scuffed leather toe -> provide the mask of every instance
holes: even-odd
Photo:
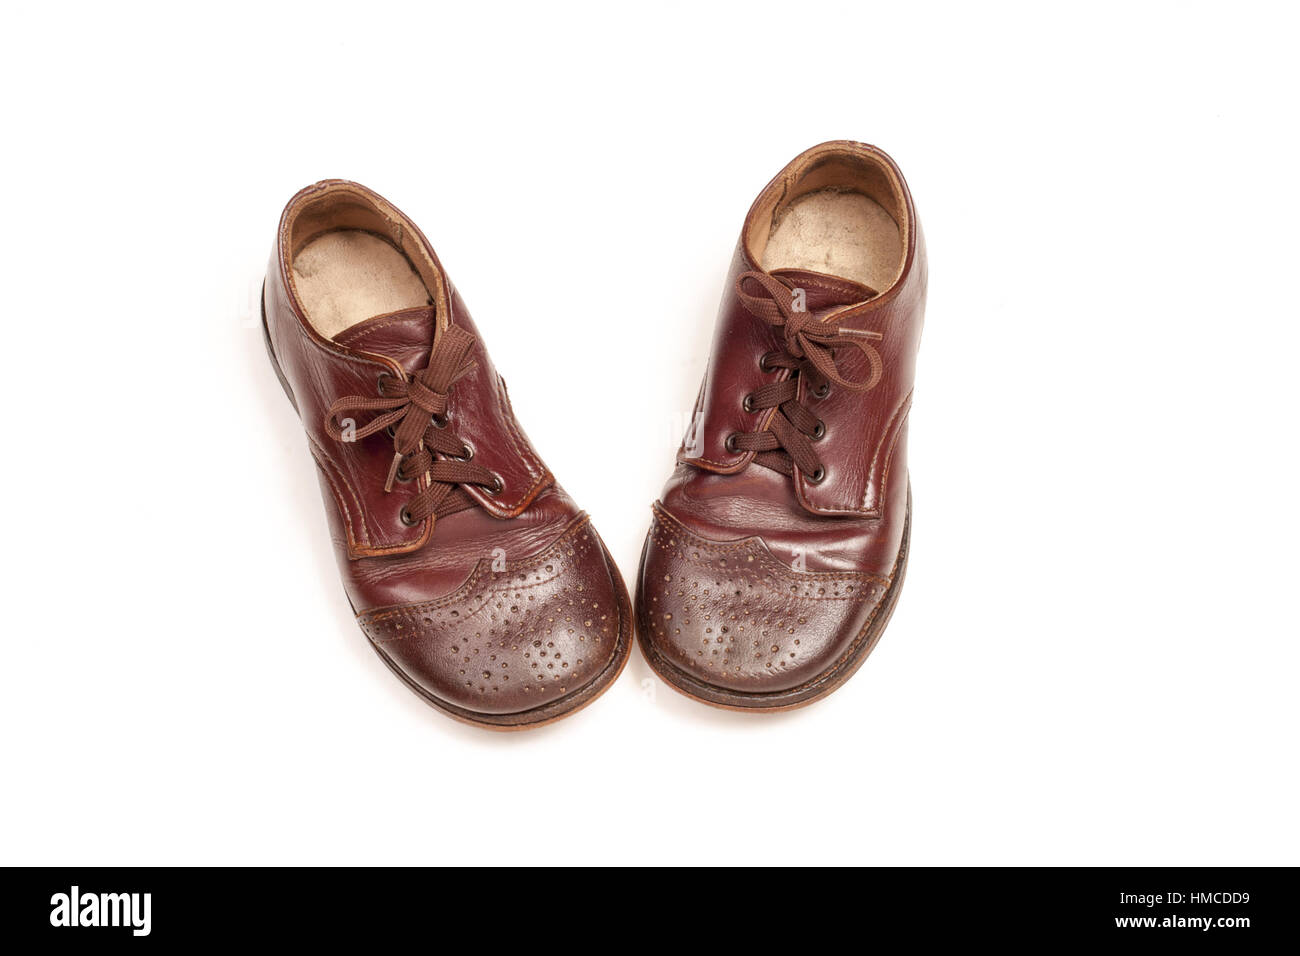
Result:
[[[481,560],[461,588],[435,601],[372,610],[358,615],[358,623],[388,663],[415,686],[440,701],[476,715],[505,715],[541,708],[584,689],[623,663],[629,630],[621,582],[600,541],[584,517],[542,553],[494,572],[491,560]]]
[[[732,541],[709,540],[691,532],[662,508],[656,506],[636,589],[639,632],[653,663],[668,665],[689,681],[750,695],[789,692],[815,683],[850,658],[880,610],[891,580],[853,572],[799,572],[777,560],[758,536]]]

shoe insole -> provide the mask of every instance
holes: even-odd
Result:
[[[331,339],[357,323],[381,314],[431,304],[429,293],[408,259],[392,245],[374,234],[360,230],[349,229],[328,232],[307,243],[295,256],[292,264],[293,278],[299,301],[313,327],[324,337]]]
[[[860,282],[879,292],[887,290],[895,282],[903,260],[902,240],[898,226],[881,205],[861,193],[825,189],[799,197],[783,210],[768,239],[761,264],[766,271],[783,268],[811,270]]]

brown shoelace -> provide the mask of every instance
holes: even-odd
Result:
[[[345,396],[335,401],[326,412],[325,429],[336,441],[358,441],[385,429],[392,436],[395,450],[385,485],[385,492],[391,492],[395,482],[405,483],[427,474],[431,484],[412,498],[401,511],[402,522],[412,526],[431,516],[442,517],[469,507],[474,503],[459,485],[472,484],[487,488],[490,495],[501,492],[501,478],[483,466],[471,463],[473,448],[458,437],[445,415],[451,385],[474,366],[467,356],[475,340],[471,334],[455,325],[445,328],[431,353],[428,365],[408,380],[381,374],[378,385],[379,397]],[[343,419],[368,412],[381,412],[348,437]]]
[[[854,391],[866,391],[877,385],[884,369],[880,355],[869,341],[882,339],[881,333],[833,327],[816,319],[810,312],[797,310],[792,289],[765,272],[749,271],[737,277],[736,291],[747,312],[783,331],[784,349],[765,354],[759,364],[764,371],[790,370],[791,375],[783,381],[766,383],[744,398],[747,412],[778,408],[764,431],[732,433],[725,442],[729,451],[755,451],[754,462],[792,477],[795,467],[814,485],[825,479],[825,469],[813,445],[825,438],[825,424],[797,400],[799,376],[807,382],[808,392],[819,399],[827,396],[832,385]],[[834,361],[834,348],[857,347],[870,362],[870,372],[866,379],[852,380],[842,376]],[[754,283],[761,291],[751,295],[745,284]]]

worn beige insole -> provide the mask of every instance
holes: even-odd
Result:
[[[894,283],[902,265],[902,241],[898,226],[885,210],[870,198],[859,193],[822,190],[797,198],[785,209],[770,235],[762,257],[762,267],[768,272],[782,268],[811,270],[861,282],[881,293]]]
[[[323,234],[303,247],[294,258],[292,265],[294,282],[298,297],[308,319],[321,335],[331,339],[357,323],[381,314],[430,304],[429,293],[407,258],[386,241],[370,233],[358,230],[340,230]]]

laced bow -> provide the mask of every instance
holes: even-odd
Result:
[[[472,484],[483,486],[493,495],[501,490],[501,478],[483,466],[471,463],[473,448],[458,438],[445,415],[451,386],[474,366],[469,354],[475,340],[471,334],[456,326],[448,326],[438,338],[426,367],[409,379],[380,375],[377,397],[345,396],[335,401],[326,412],[324,428],[337,441],[356,441],[386,430],[394,442],[394,454],[383,490],[391,492],[395,482],[405,483],[426,474],[430,484],[407,503],[401,513],[403,522],[411,526],[431,516],[441,517],[469,507],[473,502],[457,485]],[[352,417],[378,411],[366,424],[358,425]]]
[[[757,318],[782,331],[784,349],[765,354],[760,364],[764,371],[787,369],[792,373],[786,380],[764,384],[745,398],[745,410],[751,412],[773,408],[779,409],[764,431],[732,433],[726,441],[729,451],[755,451],[755,462],[791,476],[795,467],[814,485],[825,479],[825,469],[813,446],[825,436],[825,424],[798,400],[798,375],[806,379],[808,394],[824,399],[832,385],[862,393],[878,385],[883,372],[883,361],[871,342],[884,338],[879,332],[841,328],[821,322],[801,307],[792,289],[765,272],[749,271],[739,275],[736,282],[736,293],[744,308]],[[835,363],[835,348],[857,348],[868,360],[869,372],[865,378],[848,379]],[[753,294],[746,288],[749,282],[759,287]]]

